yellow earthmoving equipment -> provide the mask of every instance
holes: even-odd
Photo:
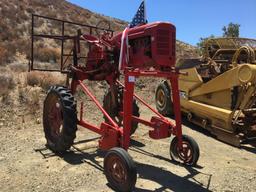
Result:
[[[185,72],[186,75],[180,75],[179,81],[180,97],[182,111],[189,121],[198,125],[208,130],[219,138],[218,139],[233,145],[238,146],[242,142],[256,138],[256,61],[255,57],[256,51],[256,40],[252,39],[238,38],[216,38],[214,39],[209,39],[205,44],[203,57],[199,59],[192,59],[180,60],[176,65],[180,68],[181,72]],[[156,106],[159,112],[165,115],[172,115],[172,91],[167,81],[162,81],[157,88],[155,98],[156,102]]]

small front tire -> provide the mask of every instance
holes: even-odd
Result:
[[[177,135],[171,142],[170,149],[170,154],[171,158],[173,161],[182,163],[186,165],[192,166],[196,165],[200,155],[199,147],[196,141],[191,137],[186,135],[182,135],[182,149],[179,149],[178,144],[178,139]]]
[[[134,190],[137,178],[137,172],[135,164],[129,153],[122,148],[116,147],[109,150],[104,159],[104,172],[109,183],[112,188],[118,191],[125,192],[132,191]]]

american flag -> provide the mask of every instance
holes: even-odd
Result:
[[[144,24],[147,23],[146,17],[145,2],[146,1],[142,1],[142,3],[141,3],[139,8],[137,12],[129,26],[131,28],[136,26],[140,24]]]
[[[122,34],[121,43],[121,47],[119,61],[119,70],[123,70],[126,65],[127,67],[129,60],[129,53],[128,36],[129,28],[132,28],[140,24],[146,24],[147,22],[146,18],[145,5],[145,0],[143,0],[137,12],[132,21],[129,25],[130,26],[126,27]]]

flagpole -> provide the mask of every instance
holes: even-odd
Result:
[[[147,19],[146,8],[146,0],[143,0],[144,4],[144,13],[145,23],[147,23]]]

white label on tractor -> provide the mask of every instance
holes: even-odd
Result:
[[[182,91],[180,91],[179,94],[181,98],[186,99],[186,92]]]
[[[135,76],[129,76],[128,78],[128,82],[135,82]]]

